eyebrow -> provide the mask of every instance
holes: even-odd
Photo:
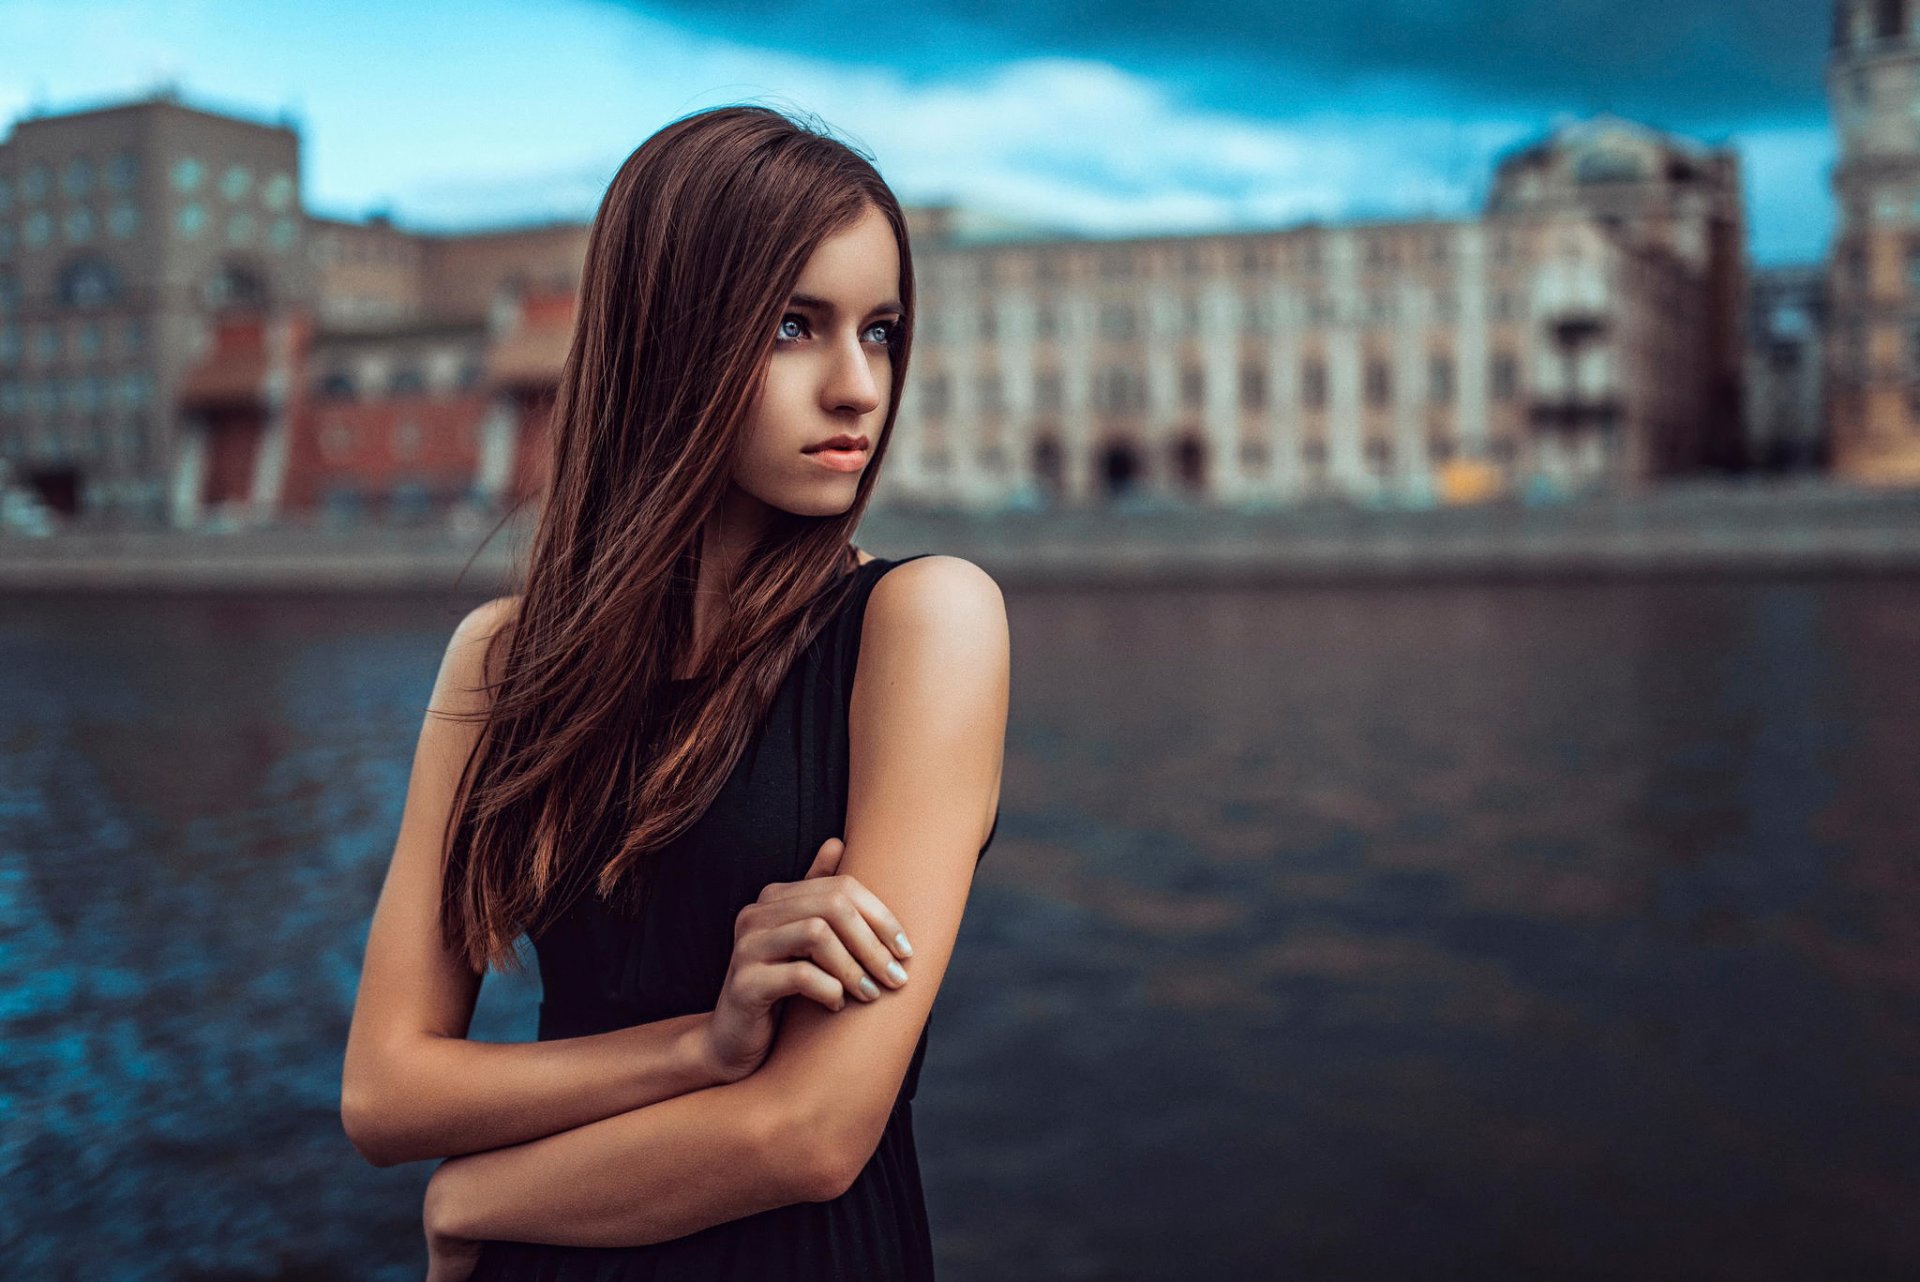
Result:
[[[793,293],[789,299],[789,305],[830,313],[837,311],[833,304],[827,300],[803,293]],[[889,300],[875,306],[868,314],[887,311],[900,312],[905,310],[897,300]]]

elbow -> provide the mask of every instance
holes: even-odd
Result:
[[[343,1130],[356,1152],[369,1164],[378,1168],[392,1167],[409,1159],[398,1150],[391,1134],[381,1124],[382,1111],[364,1092],[348,1086],[343,1089],[341,1099],[341,1121]]]
[[[791,1106],[785,1111],[778,1128],[781,1136],[777,1143],[796,1201],[829,1202],[844,1195],[854,1184],[876,1150],[886,1118],[876,1121],[853,1114],[844,1100],[812,1106]]]

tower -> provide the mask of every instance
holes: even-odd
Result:
[[[1827,278],[1831,317],[1826,354],[1828,427],[1836,476],[1877,484],[1920,484],[1920,80],[1920,0],[1837,0],[1827,72],[1829,102],[1841,154],[1830,181],[1840,211]]]

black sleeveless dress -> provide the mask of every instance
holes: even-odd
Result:
[[[799,880],[826,838],[843,834],[849,779],[848,711],[866,603],[879,577],[914,557],[872,560],[848,572],[857,577],[846,602],[791,668],[772,704],[761,734],[746,750],[706,813],[658,855],[653,892],[637,922],[618,916],[590,892],[534,941],[543,988],[538,1039],[583,1036],[714,1008],[729,965],[735,915],[770,882]],[[848,1191],[830,1202],[787,1205],[657,1244],[612,1248],[492,1241],[485,1243],[472,1282],[822,1282],[829,1279],[911,1281],[933,1277],[931,1239],[913,1137],[911,1105],[928,1039],[924,1028],[876,1151]],[[681,694],[692,682],[675,681]]]

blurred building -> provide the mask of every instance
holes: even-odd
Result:
[[[1823,263],[1757,270],[1750,279],[1745,394],[1747,452],[1755,469],[1770,472],[1823,470],[1829,461],[1823,373],[1823,344],[1827,327],[1826,270]]]
[[[1501,160],[1486,210],[1478,218],[1335,224],[1216,234],[1084,239],[947,205],[909,210],[921,294],[913,368],[878,502],[973,507],[1098,504],[1133,496],[1229,505],[1287,504],[1317,498],[1421,504],[1471,500],[1523,486],[1570,491],[1729,465],[1740,453],[1740,200],[1732,157],[1605,116],[1557,131]],[[0,452],[67,511],[205,521],[436,519],[455,507],[490,513],[540,490],[548,417],[568,345],[589,227],[580,221],[451,234],[302,214],[294,130],[207,113],[168,97],[19,123],[0,155]]]
[[[310,287],[300,195],[299,136],[290,124],[258,122],[193,108],[164,93],[150,100],[18,121],[0,145],[0,452],[25,480],[63,510],[158,516],[168,503],[180,438],[175,406],[211,312],[230,305],[268,306],[305,297]]]
[[[1839,207],[1839,224],[1829,265],[1831,310],[1825,373],[1833,471],[1842,477],[1868,483],[1920,484],[1920,83],[1919,3],[1914,0],[1842,0],[1834,6],[1833,42],[1827,70],[1829,99],[1841,153],[1831,181]]]
[[[915,248],[922,292],[913,377],[888,466],[895,497],[972,507],[1018,502],[1085,504],[1137,493],[1227,504],[1287,503],[1319,497],[1441,503],[1527,485],[1566,490],[1628,484],[1741,462],[1742,219],[1735,159],[1610,117],[1566,128],[1502,161],[1486,213],[1475,219],[1308,225],[1271,231],[1098,240],[947,233]]]

